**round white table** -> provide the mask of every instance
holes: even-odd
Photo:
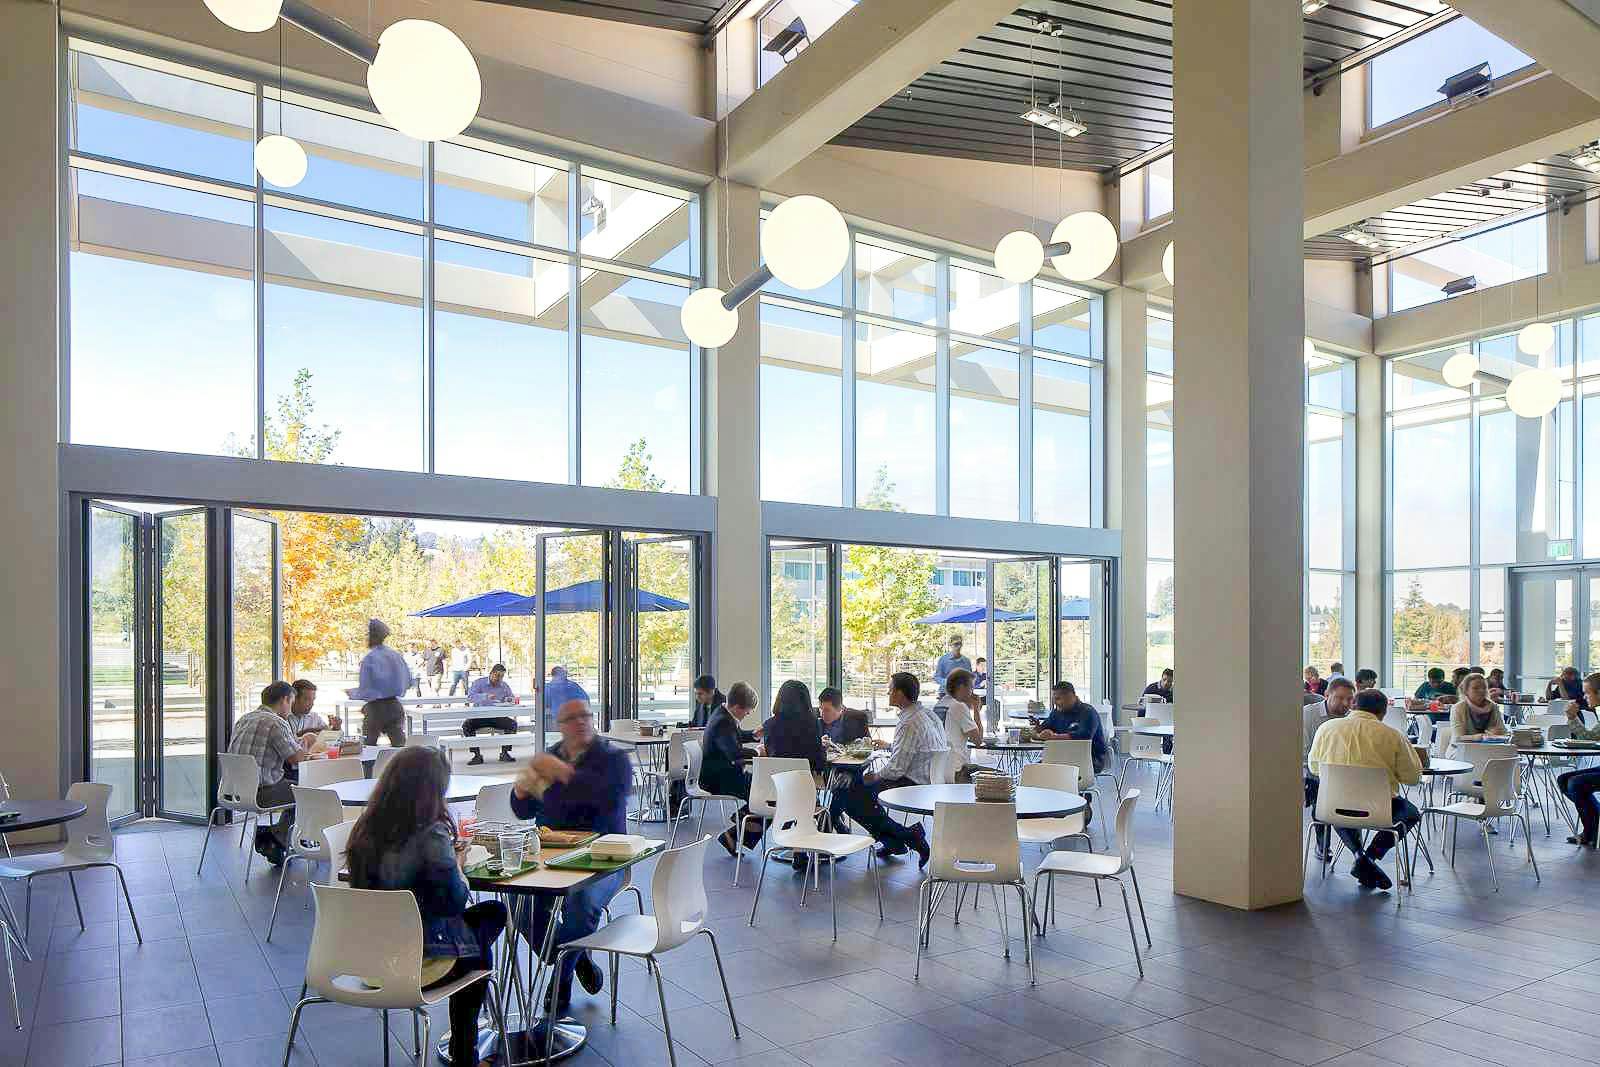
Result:
[[[972,784],[942,784],[897,787],[883,792],[877,797],[884,808],[909,814],[931,816],[937,803],[977,803]],[[1083,812],[1088,806],[1088,800],[1076,793],[1038,787],[1018,786],[1015,801],[1018,819],[1057,818]]]
[[[1151,726],[1132,727],[1132,732],[1144,736],[1171,738],[1175,737],[1174,724],[1166,723],[1162,723]]]
[[[480,789],[484,786],[514,782],[514,777],[495,775],[452,775],[449,779],[445,800],[452,803],[475,800]],[[335,783],[326,787],[337,793],[344,806],[364,806],[370,799],[379,779],[364,778]]]

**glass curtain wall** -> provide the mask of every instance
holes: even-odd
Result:
[[[1342,661],[1351,677],[1359,666],[1346,658],[1354,653],[1352,612],[1355,582],[1355,363],[1329,353],[1315,352],[1306,355],[1306,429],[1305,472],[1306,583],[1304,637],[1304,658],[1326,676],[1329,664]]]
[[[85,42],[72,42],[67,60],[69,337],[67,436],[74,443],[673,492],[698,492],[699,354],[681,332],[678,310],[700,275],[698,201],[692,192],[503,144],[465,138],[430,145],[405,137],[356,107]],[[298,139],[309,156],[306,178],[290,190],[261,183],[252,166],[257,132],[281,132]]]
[[[1600,315],[1556,321],[1556,345],[1540,357],[1519,352],[1515,334],[1496,335],[1391,361],[1387,369],[1389,669],[1392,684],[1409,688],[1419,685],[1427,666],[1505,666],[1507,566],[1600,559],[1600,436],[1584,428],[1600,419]],[[1505,387],[1518,370],[1542,366],[1562,379],[1561,398],[1553,411],[1539,419],[1520,418],[1506,406]],[[1479,370],[1470,386],[1456,389],[1444,382],[1443,366],[1455,354],[1469,351],[1478,358]]]
[[[1146,375],[1147,379],[1147,560],[1146,593],[1148,601],[1146,671],[1151,679],[1158,677],[1161,671],[1174,665],[1174,472],[1174,386],[1173,319],[1170,311],[1153,307],[1147,313]]]
[[[1101,525],[1103,359],[1098,295],[1041,279],[1026,287],[1007,283],[980,264],[943,252],[857,232],[850,262],[838,278],[816,290],[800,293],[770,282],[761,296],[761,486],[764,500],[1078,526]]]

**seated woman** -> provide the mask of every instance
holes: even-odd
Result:
[[[1585,697],[1585,689],[1576,668],[1570,666],[1563,669],[1559,675],[1547,684],[1544,694],[1544,700],[1564,699],[1572,701],[1581,709],[1589,706]]]
[[[519,819],[537,818],[540,824],[554,829],[592,831],[604,834],[626,834],[627,807],[634,774],[626,751],[595,733],[593,713],[586,699],[568,699],[556,710],[561,741],[533,758],[519,776],[511,794],[511,808]],[[555,946],[597,931],[602,911],[623,884],[625,875],[618,871],[565,894]],[[550,1012],[557,1018],[570,1011],[573,975],[592,996],[603,988],[603,974],[586,952],[567,955],[557,979],[550,984]],[[532,945],[542,945],[556,897],[539,896],[522,931]]]
[[[450,774],[448,762],[437,748],[414,747],[399,750],[386,768],[348,839],[349,884],[360,889],[409,890],[415,895],[423,923],[424,984],[435,985],[452,981],[470,971],[492,969],[491,947],[507,923],[506,906],[495,900],[468,905],[469,888],[460,866],[465,852],[455,844],[455,828],[445,800]],[[477,1056],[478,1019],[488,988],[480,980],[449,997],[450,1057],[453,1064],[490,1064]]]
[[[755,711],[756,694],[748,684],[739,681],[730,688],[724,705],[713,710],[708,719],[703,741],[702,761],[699,783],[702,790],[710,794],[749,799],[750,777],[743,764],[758,753],[752,745],[758,733],[742,729],[740,724]],[[731,826],[719,836],[719,841],[731,856],[738,854]],[[752,848],[760,841],[760,828],[756,827],[753,835],[746,833],[745,845]],[[734,826],[747,810],[742,807],[734,817]]]
[[[1499,698],[1509,691],[1509,686],[1505,680],[1503,668],[1496,667],[1490,670],[1487,676],[1487,682],[1491,698]]]
[[[772,716],[763,724],[762,741],[766,756],[807,760],[814,775],[822,775],[827,769],[827,759],[821,742],[822,730],[817,713],[812,706],[809,688],[797,679],[783,682],[775,699]]]
[[[1578,812],[1580,823],[1579,834],[1567,837],[1568,843],[1585,845],[1590,848],[1600,847],[1597,843],[1597,836],[1600,832],[1600,803],[1596,800],[1600,791],[1600,766],[1566,771],[1559,776],[1557,782],[1563,793],[1574,805]],[[1575,703],[1567,706],[1566,713],[1572,739],[1600,741],[1600,725],[1590,728],[1584,727],[1581,709]],[[1591,708],[1600,708],[1600,673],[1593,673],[1584,678],[1585,700]]]
[[[1490,699],[1487,681],[1482,674],[1468,674],[1463,680],[1461,688],[1462,699],[1454,705],[1451,718],[1452,738],[1453,742],[1467,742],[1480,741],[1489,737],[1504,737],[1508,735],[1499,706]]]

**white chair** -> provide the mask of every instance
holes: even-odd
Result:
[[[705,791],[699,785],[703,747],[700,739],[685,741],[685,794],[672,820],[672,829],[669,836],[668,849],[674,847],[678,827],[686,818],[692,806],[699,806],[696,833],[701,834],[706,804],[715,802],[726,815],[726,804],[733,803],[736,809],[746,803],[742,797],[712,794]]]
[[[1146,705],[1146,712],[1147,716],[1155,719],[1161,723],[1170,725],[1175,723],[1176,704],[1159,701],[1152,701]]]
[[[1430,746],[1430,755],[1442,758],[1446,757],[1452,746],[1453,727],[1447,724],[1434,726]]]
[[[521,821],[511,807],[511,798],[515,783],[507,782],[487,785],[480,788],[475,801],[474,814],[478,821],[510,823]]]
[[[1515,750],[1504,744],[1477,742],[1459,742],[1454,745],[1457,756],[1472,762],[1472,771],[1450,776],[1450,793],[1481,801],[1484,796],[1482,781],[1483,773],[1492,760],[1515,754]]]
[[[1122,874],[1127,873],[1132,880],[1148,947],[1153,946],[1133,863],[1133,834],[1132,821],[1140,794],[1139,790],[1131,789],[1120,799],[1116,820],[1119,851],[1114,855],[1068,851],[1053,851],[1043,859],[1034,874],[1033,893],[1034,906],[1033,921],[1040,936],[1044,937],[1045,923],[1054,921],[1055,899],[1053,880],[1056,875],[1091,879],[1095,885],[1098,907],[1103,905],[1099,882],[1112,879],[1119,884],[1139,973],[1143,977],[1142,956],[1139,949]],[[1046,877],[1046,892],[1044,916],[1038,914],[1039,878]]]
[[[1151,717],[1137,717],[1132,723],[1134,730],[1130,732],[1130,752],[1124,764],[1124,782],[1128,764],[1143,764],[1154,768],[1156,775],[1155,802],[1154,809],[1159,811],[1164,787],[1169,781],[1173,766],[1173,756],[1162,751],[1162,743],[1159,737],[1138,734],[1138,728],[1158,725],[1159,721]]]
[[[1382,718],[1383,724],[1395,730],[1403,735],[1407,735],[1410,724],[1410,717],[1405,709],[1391,705],[1386,711]]]
[[[443,750],[440,735],[419,733],[407,735],[404,747],[429,747]]]
[[[291,787],[295,800],[295,821],[292,828],[288,850],[280,869],[280,877],[265,939],[270,942],[285,880],[292,864],[297,860],[311,863],[330,862],[330,882],[337,880],[338,868],[331,866],[333,857],[325,838],[326,829],[345,822],[345,810],[338,794],[330,789],[308,787],[302,784]]]
[[[378,751],[374,761],[372,777],[376,779],[381,777],[383,772],[389,761],[393,759],[399,750],[392,747],[381,747]]]
[[[753,928],[768,860],[775,849],[812,856],[813,870],[824,856],[828,861],[830,902],[833,916],[833,940],[837,942],[837,910],[835,892],[835,869],[839,861],[858,852],[867,851],[867,866],[873,877],[881,920],[883,916],[881,890],[871,838],[863,835],[841,834],[821,831],[816,828],[816,789],[808,765],[806,769],[785,771],[772,778],[776,794],[776,806],[752,905],[749,923]],[[802,877],[800,902],[803,907],[809,880]]]
[[[142,936],[121,867],[115,862],[116,844],[108,822],[107,807],[112,787],[106,783],[78,782],[68,786],[65,799],[86,805],[85,813],[66,824],[68,840],[64,848],[56,851],[9,857],[0,862],[0,879],[22,879],[25,883],[25,905],[22,939],[28,941],[31,930],[31,905],[34,877],[64,873],[68,877],[81,929],[86,929],[80,901],[73,876],[76,871],[108,866],[116,872],[137,938],[142,944]]]
[[[329,852],[329,860],[330,880],[337,878],[347,865],[348,840],[355,826],[355,821],[351,820],[326,827],[323,831],[323,837]]]
[[[1022,925],[1025,956],[1032,985],[1037,983],[1027,921],[1032,908],[1022,873],[1015,803],[935,803],[932,850],[926,876],[919,886],[917,951],[914,967],[914,979],[919,978],[921,956],[929,936],[933,914],[941,896],[939,886],[991,886],[1016,889],[1021,905],[1019,921]],[[1008,910],[1003,896],[1000,911],[1004,956],[1010,958]]]
[[[1067,739],[1045,741],[1042,759],[1045,764],[1074,766],[1077,771],[1077,788],[1070,791],[1077,791],[1086,796],[1092,806],[1099,795],[1095,785],[1096,773],[1093,760],[1092,741]],[[1103,819],[1101,825],[1103,843],[1109,846]],[[1120,784],[1117,790],[1120,796]]]
[[[1417,736],[1413,743],[1424,748],[1431,749],[1436,728],[1431,718],[1424,716],[1412,718],[1417,730]],[[1401,733],[1407,732],[1402,728]]]
[[[761,825],[764,831],[767,825],[776,815],[776,788],[773,781],[775,775],[797,770],[810,774],[810,764],[806,759],[786,757],[756,757],[751,762],[751,785],[746,814],[740,818],[736,840],[736,862],[733,884],[738,885],[744,849],[743,838],[749,824],[753,821]]]
[[[1554,714],[1549,713],[1530,715],[1527,720],[1528,725],[1540,727],[1548,731],[1551,727],[1565,727],[1569,724],[1564,713]]]
[[[656,862],[651,883],[654,915],[623,915],[583,938],[561,944],[552,973],[560,973],[564,955],[581,951],[604,953],[612,957],[611,1022],[615,1026],[617,1007],[617,960],[623,956],[641,959],[656,982],[670,1064],[677,1064],[658,957],[702,934],[710,940],[735,1039],[741,1036],[714,932],[706,924],[708,905],[704,884],[704,854],[710,836],[702,836],[697,841],[663,853]],[[555,1027],[548,1027],[546,1060],[553,1063]]]
[[[1329,764],[1325,763],[1319,766],[1320,783],[1312,824],[1358,831],[1389,831],[1396,835],[1396,881],[1403,886],[1410,886],[1409,856],[1402,833],[1403,827],[1393,817],[1393,792],[1389,772],[1386,768]],[[1321,862],[1322,875],[1325,879],[1330,860]],[[1395,897],[1398,908],[1402,894],[1397,891]],[[1307,836],[1308,856],[1311,835]],[[1308,866],[1308,858],[1303,858],[1303,865]]]
[[[342,758],[328,759],[317,758],[304,760],[298,765],[298,785],[308,788],[322,788],[339,782],[359,780],[364,777],[364,769],[361,760],[355,756]]]
[[[415,895],[409,890],[365,890],[311,883],[316,915],[301,996],[292,1010],[283,1063],[288,1065],[303,1008],[314,1003],[333,1003],[379,1011],[383,1014],[382,1032],[387,1059],[388,1011],[408,1010],[421,1025],[421,1038],[416,1049],[417,1062],[422,1064],[429,1048],[430,1020],[426,1009],[447,999],[452,994],[481,980],[490,983],[489,1001],[501,1035],[500,1062],[510,1062],[499,988],[491,970],[474,970],[446,984],[422,988],[423,927]]]
[[[1085,815],[1080,813],[1059,818],[1023,819],[1017,821],[1016,827],[1019,840],[1022,844],[1035,845],[1046,851],[1053,850],[1056,842],[1068,838],[1082,838],[1085,848],[1092,849],[1092,843],[1085,829]],[[1081,771],[1078,766],[1068,763],[1044,762],[1024,765],[1021,774],[1021,785],[1052,789],[1067,792],[1077,792]]]
[[[1408,695],[1404,689],[1393,687],[1379,689],[1382,694],[1391,700],[1400,700],[1405,699]]]
[[[1545,713],[1546,715],[1559,717],[1562,722],[1565,722],[1567,709],[1573,702],[1568,699],[1560,699],[1559,698],[1549,700]]]
[[[1498,893],[1500,886],[1487,830],[1491,822],[1503,818],[1516,818],[1521,824],[1526,846],[1527,862],[1532,865],[1537,882],[1541,880],[1531,844],[1531,835],[1525,814],[1518,809],[1520,789],[1521,760],[1513,755],[1494,758],[1487,761],[1480,779],[1482,799],[1461,801],[1427,809],[1428,814],[1453,818],[1449,855],[1453,869],[1455,860],[1459,821],[1463,819],[1476,822],[1486,847],[1494,890]]]
[[[218,754],[220,780],[217,795],[217,805],[210,812],[196,871],[197,875],[201,872],[212,829],[220,812],[230,812],[241,815],[240,847],[244,845],[250,823],[254,821],[259,825],[261,815],[271,815],[287,810],[292,804],[261,806],[256,801],[260,777],[259,763],[252,755],[222,752]],[[247,857],[246,880],[249,876],[254,854],[253,849]]]

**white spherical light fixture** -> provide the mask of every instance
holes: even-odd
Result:
[[[1018,230],[1007,234],[995,245],[994,264],[997,270],[1006,281],[1021,284],[1031,281],[1042,268],[1044,259],[1044,245],[1032,232]]]
[[[1549,323],[1535,322],[1524,327],[1518,334],[1518,348],[1525,354],[1537,356],[1546,352],[1554,345],[1556,338],[1555,329]]]
[[[380,36],[377,54],[367,73],[367,85],[375,106],[389,123],[408,136],[425,141],[443,140],[461,133],[475,118],[481,99],[481,80],[476,62],[464,43],[448,28],[427,20],[405,19],[391,24]]]
[[[1174,264],[1174,242],[1168,242],[1164,250],[1162,258],[1162,272],[1168,285],[1172,287],[1175,283]]]
[[[1461,351],[1452,355],[1443,365],[1442,374],[1444,381],[1453,388],[1462,389],[1470,387],[1479,369],[1479,360],[1469,351]]]
[[[254,164],[257,171],[267,183],[280,188],[290,188],[295,186],[306,176],[308,165],[307,156],[302,146],[295,139],[279,134],[272,134],[263,137],[256,145],[254,151]]]
[[[205,6],[225,25],[243,32],[260,32],[271,28],[278,19],[283,0],[204,0]]]
[[[848,257],[850,238],[845,220],[834,206],[822,198],[810,195],[789,197],[772,211],[761,230],[761,249],[766,266],[779,281],[794,289],[807,290],[819,288],[840,273]]]
[[[739,321],[738,312],[727,309],[722,302],[724,290],[707,287],[696,290],[689,295],[680,312],[680,320],[686,334],[693,343],[703,348],[716,348],[728,342],[737,332]]]
[[[1560,379],[1553,372],[1540,368],[1529,368],[1514,376],[1506,389],[1506,400],[1511,410],[1522,418],[1541,418],[1553,411],[1560,400],[1563,387]]]
[[[1086,281],[1096,278],[1110,267],[1116,256],[1119,245],[1116,229],[1106,217],[1097,212],[1085,211],[1069,215],[1056,226],[1051,237],[1051,244],[1065,242],[1070,246],[1066,252],[1052,257],[1051,261],[1056,270],[1071,281]]]

